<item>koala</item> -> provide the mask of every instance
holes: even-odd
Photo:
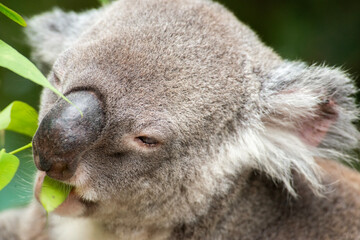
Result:
[[[30,19],[27,33],[35,61],[46,69],[50,69],[48,80],[74,104],[69,104],[47,89],[43,91],[40,104],[39,127],[33,141],[34,160],[38,170],[35,182],[35,200],[26,208],[6,211],[0,215],[0,239],[99,240],[126,239],[130,240],[171,239],[300,239],[360,239],[360,174],[338,162],[354,160],[350,152],[358,147],[359,133],[353,122],[357,121],[358,111],[353,96],[356,90],[350,77],[340,69],[285,60],[260,41],[257,35],[220,4],[209,0],[119,0],[101,8],[80,13],[66,13],[58,9]],[[48,216],[37,201],[45,175],[73,186],[67,200]]]

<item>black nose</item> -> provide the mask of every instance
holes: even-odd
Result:
[[[46,172],[51,177],[60,180],[66,180],[73,176],[76,170],[80,154],[88,149],[98,139],[104,124],[104,114],[101,102],[95,93],[91,91],[79,91],[68,94],[67,98],[75,105],[71,105],[61,98],[45,116],[42,120],[33,140],[34,157],[35,163],[38,169]],[[81,116],[79,110],[83,111],[83,116]]]

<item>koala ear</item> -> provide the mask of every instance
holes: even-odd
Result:
[[[70,12],[66,13],[56,7],[54,10],[31,18],[28,22],[28,26],[25,32],[30,44],[33,48],[32,57],[37,64],[41,67],[51,67],[60,53],[65,50],[74,43],[79,36],[90,26],[97,20],[100,10],[91,10],[80,13]]]
[[[355,88],[349,77],[341,70],[332,68],[315,66],[306,66],[305,64],[297,62],[285,62],[277,68],[270,72],[268,79],[264,80],[262,84],[261,97],[264,111],[263,114],[263,121],[267,124],[295,134],[307,145],[313,147],[330,151],[334,149],[341,151],[357,147],[359,134],[352,122],[356,120],[358,114],[353,95],[355,92]]]

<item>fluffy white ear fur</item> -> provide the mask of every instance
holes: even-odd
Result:
[[[319,181],[319,172],[313,157],[350,159],[346,152],[358,146],[359,133],[352,122],[357,119],[357,111],[354,100],[351,96],[355,93],[355,89],[349,77],[340,70],[326,67],[310,66],[297,62],[285,62],[273,71],[263,81],[260,95],[261,123],[250,132],[242,132],[239,136],[240,147],[239,151],[247,163],[252,163],[254,167],[266,173],[273,178],[281,181],[292,195],[296,195],[295,191],[292,186],[292,171],[297,171],[307,179],[315,193],[321,193],[323,187]]]
[[[96,22],[99,14],[103,9],[90,10],[81,13],[69,12],[64,12],[56,7],[54,10],[37,16],[28,21],[28,26],[26,30],[26,34],[30,44],[33,48],[32,52],[34,61],[41,67],[51,67],[57,58],[59,54],[71,46],[87,27]]]
[[[284,186],[291,195],[296,196],[296,191],[293,187],[292,180],[293,171],[296,171],[305,177],[316,195],[321,195],[324,188],[320,181],[320,173],[317,165],[314,159],[316,155],[316,150],[308,147],[300,140],[298,136],[284,129],[259,124],[255,124],[252,128],[240,130],[233,140],[229,141],[221,147],[221,159],[227,159],[221,164],[221,169],[232,169],[232,174],[235,174],[243,169],[256,169],[266,174],[276,182],[284,184]],[[227,174],[231,171],[229,170]]]
[[[324,149],[348,150],[357,147],[359,137],[359,133],[353,123],[357,119],[358,113],[353,95],[355,94],[356,90],[352,81],[345,73],[338,69],[326,67],[310,66],[297,62],[286,62],[274,70],[269,74],[269,78],[263,81],[261,95],[263,114],[263,120],[269,124],[285,128],[298,134],[309,145]],[[312,131],[305,131],[310,125],[313,127]],[[313,138],[317,138],[315,142]]]

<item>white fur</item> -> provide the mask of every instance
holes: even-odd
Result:
[[[163,230],[155,232],[150,232],[145,229],[139,229],[135,230],[133,229],[119,228],[115,235],[110,234],[101,227],[101,225],[87,218],[70,218],[53,215],[52,214],[50,224],[57,227],[52,228],[50,233],[51,239],[58,240],[102,240],[100,239],[113,240],[123,239],[130,240],[158,240],[167,239],[172,232],[168,230]]]
[[[215,191],[222,192],[226,192],[230,184],[226,180],[228,175],[235,175],[246,169],[257,169],[267,174],[275,180],[283,182],[285,187],[293,195],[297,195],[292,186],[292,175],[291,171],[295,170],[304,176],[312,186],[313,190],[317,193],[321,192],[323,186],[319,183],[320,175],[318,168],[314,160],[314,154],[298,137],[293,134],[280,129],[276,129],[271,127],[266,127],[262,130],[250,129],[244,129],[238,132],[238,136],[222,145],[216,162],[202,167],[202,174],[209,174],[206,180],[208,188],[212,187]],[[218,186],[214,187],[214,181],[221,182]]]
[[[116,238],[114,236],[110,236],[103,231],[100,227],[89,219],[73,218],[68,218],[52,215],[51,218],[51,225],[57,226],[51,229],[51,234],[50,232],[51,239],[58,240],[78,240],[82,239],[91,240],[107,239],[111,240]]]

